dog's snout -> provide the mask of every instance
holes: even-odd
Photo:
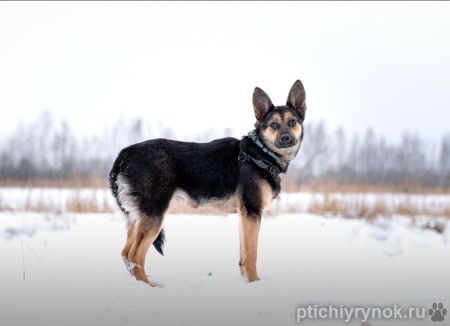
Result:
[[[288,134],[284,134],[280,136],[280,141],[283,143],[287,143],[291,141],[291,136]]]

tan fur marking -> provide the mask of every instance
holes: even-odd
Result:
[[[239,209],[240,221],[240,259],[239,263],[241,271],[241,274],[247,277],[248,282],[251,282],[259,280],[256,267],[257,254],[258,238],[260,226],[261,218],[260,216],[247,216],[246,209]]]
[[[277,138],[277,130],[273,130],[272,128],[268,127],[262,132],[262,136],[265,141],[267,142],[267,141],[271,144],[275,144],[275,142]],[[270,149],[270,146],[269,147]]]
[[[127,229],[127,237],[126,242],[123,249],[122,250],[122,257],[126,259],[127,259],[128,255],[129,252],[133,243],[133,223],[128,222]]]
[[[278,113],[274,113],[270,119],[268,123],[271,124],[269,123],[276,122],[281,123],[282,121],[281,115]]]
[[[130,272],[136,279],[152,285],[149,280],[145,272],[145,260],[147,252],[161,230],[162,225],[157,226],[142,219],[139,219],[134,225],[133,223],[130,240],[132,243],[126,258],[131,268]],[[126,247],[129,242],[127,239]]]
[[[272,188],[268,182],[264,179],[261,179],[259,187],[260,187],[261,201],[263,210],[265,210],[269,209],[273,199],[273,195]]]
[[[263,138],[274,144],[277,138],[278,134],[278,130],[275,130],[270,127],[269,127],[265,129],[262,134]],[[267,124],[269,125],[274,122],[276,122],[280,124],[282,123],[281,115],[279,113],[275,113],[270,119]]]
[[[292,127],[293,133],[294,135],[297,140],[299,140],[302,132],[302,127],[298,122],[293,129]]]
[[[298,140],[299,140],[301,135],[302,129],[302,127],[300,123],[296,123],[296,125],[292,128],[291,129],[295,138]],[[284,121],[287,125],[288,123],[291,119],[293,119],[297,120],[297,118],[289,112],[288,112],[285,114]]]
[[[297,119],[291,112],[287,111],[284,116],[284,121],[286,124],[292,119]]]

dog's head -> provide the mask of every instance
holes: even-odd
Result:
[[[255,113],[256,121],[255,127],[261,139],[268,148],[279,155],[285,160],[290,161],[297,153],[303,138],[303,122],[305,118],[306,107],[305,98],[305,90],[301,81],[297,80],[292,87],[289,93],[286,105],[280,106],[274,106],[269,97],[262,89],[256,87],[253,94],[253,104]]]

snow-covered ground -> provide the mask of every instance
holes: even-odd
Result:
[[[163,285],[159,288],[152,288],[134,280],[127,272],[120,256],[125,236],[125,227],[120,214],[64,214],[1,212],[0,217],[0,319],[2,325],[248,325],[295,325],[295,307],[309,304],[328,305],[384,306],[396,304],[406,307],[413,305],[430,307],[433,302],[442,302],[450,308],[450,232],[448,226],[442,234],[413,225],[410,218],[395,216],[370,222],[358,219],[330,218],[307,214],[291,214],[264,218],[261,227],[258,267],[261,281],[249,284],[240,276],[238,265],[238,220],[236,216],[168,215],[165,222],[167,238],[164,257],[158,255],[154,249],[149,250],[146,267],[153,280]],[[371,321],[370,325],[435,325],[431,319],[413,321],[397,320]],[[306,325],[342,325],[343,321],[323,321],[313,320],[300,323]],[[349,325],[361,325],[357,320]]]

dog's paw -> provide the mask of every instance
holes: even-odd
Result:
[[[251,282],[259,281],[260,279],[256,274],[254,275],[248,275],[247,278],[248,283],[253,283]]]

